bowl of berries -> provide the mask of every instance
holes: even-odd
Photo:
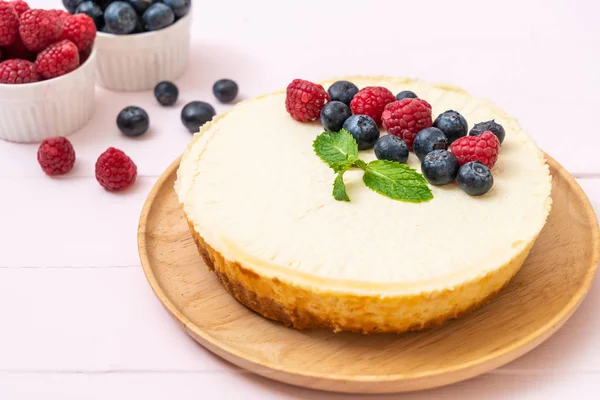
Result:
[[[72,14],[84,13],[94,20],[98,33],[96,45],[97,53],[97,81],[103,87],[118,91],[134,91],[151,90],[159,81],[174,80],[184,73],[188,66],[189,58],[191,15],[191,0],[63,0],[64,7]]]
[[[85,15],[71,15],[61,10],[30,9],[26,1],[0,1],[0,139],[18,142],[38,142],[50,136],[66,136],[78,130],[90,120],[94,108],[95,54],[94,46],[96,30],[92,19]]]

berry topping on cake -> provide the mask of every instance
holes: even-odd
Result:
[[[200,127],[211,120],[216,114],[215,109],[208,103],[200,101],[193,101],[184,106],[181,113],[181,121],[191,133],[195,133],[199,131]]]
[[[448,140],[442,131],[434,127],[430,127],[419,131],[414,140],[413,147],[415,153],[421,162],[428,153],[434,150],[446,150],[448,147]]]
[[[347,105],[342,102],[338,101],[331,101],[324,106],[321,112],[320,117],[320,121],[325,130],[331,132],[337,132],[343,127],[344,123],[352,114],[351,110]]]
[[[503,143],[505,136],[505,131],[502,125],[498,124],[493,120],[484,122],[478,123],[473,127],[469,133],[470,136],[477,136],[481,135],[484,131],[491,131],[498,139],[501,145]]]
[[[52,44],[59,40],[62,32],[61,21],[56,14],[46,10],[32,9],[25,12],[21,17],[19,30],[20,36],[25,47],[32,52],[40,52]]]
[[[238,87],[237,83],[232,80],[228,79],[221,79],[216,82],[213,86],[213,93],[218,100],[223,103],[229,103],[233,101],[237,97],[238,93]]]
[[[95,175],[97,180],[101,186],[110,191],[115,191],[124,189],[130,186],[134,183],[137,176],[137,168],[134,162],[122,151],[115,148],[111,147],[100,155],[95,165]]]
[[[76,158],[74,149],[69,140],[64,137],[52,137],[44,140],[40,145],[38,149],[37,156],[38,161],[43,171],[49,176],[60,175],[67,173],[72,170]]]
[[[322,86],[305,80],[295,79],[287,87],[286,99],[285,103],[287,112],[295,119],[301,122],[313,121],[320,117],[321,110],[330,99],[328,94]]]
[[[143,25],[144,28],[149,31],[153,31],[163,29],[172,24],[175,20],[175,16],[172,9],[165,4],[161,3],[154,3],[145,11],[142,17]]]
[[[54,78],[64,75],[76,69],[79,65],[79,52],[77,46],[72,42],[68,40],[64,40],[49,46],[44,50],[38,54],[35,63],[36,71],[42,76],[47,79]]]
[[[125,108],[118,114],[116,122],[119,129],[124,135],[132,137],[143,135],[149,129],[150,120],[146,111],[139,107],[135,106],[129,106]]]
[[[21,84],[37,82],[41,80],[41,78],[32,62],[20,59],[10,59],[0,63],[0,83],[5,84]]]
[[[353,98],[359,91],[357,86],[351,82],[342,80],[334,82],[328,89],[328,93],[332,101],[339,101],[349,106]]]
[[[19,16],[20,16],[25,12],[30,9],[29,5],[24,1],[20,0],[14,0],[16,1],[11,1],[10,4]]]
[[[8,46],[14,43],[18,37],[19,21],[19,16],[11,4],[7,2],[0,2],[0,46]]]
[[[491,169],[497,161],[498,157],[500,143],[497,137],[490,131],[486,131],[478,136],[469,136],[463,137],[455,141],[451,146],[451,151],[458,159],[461,166],[471,161],[479,161]]]
[[[96,35],[96,27],[94,21],[87,14],[78,14],[74,15],[68,15],[65,19],[62,26],[63,30],[61,37],[63,39],[69,40],[76,45],[80,52],[84,52],[92,48]]]
[[[397,100],[401,100],[407,98],[418,98],[418,97],[414,92],[407,90],[403,91],[402,91],[397,94],[396,97]]]
[[[439,129],[444,133],[450,144],[461,137],[466,136],[468,131],[468,125],[466,120],[461,114],[453,110],[448,110],[438,116],[433,123],[433,126]]]
[[[178,87],[174,83],[167,81],[162,81],[155,86],[154,93],[157,100],[161,105],[166,106],[170,106],[174,105],[177,101],[179,93]]]
[[[409,149],[405,142],[397,136],[389,135],[384,135],[377,140],[374,146],[374,151],[377,158],[381,160],[388,160],[403,163],[407,162],[409,155]]]
[[[381,125],[382,118],[382,114],[386,105],[396,100],[392,92],[385,87],[375,86],[370,86],[362,89],[355,95],[350,103],[350,107],[354,115],[357,114],[367,115],[375,121],[377,125]]]
[[[428,182],[434,185],[444,185],[453,182],[457,175],[459,167],[460,167],[458,159],[450,152],[446,150],[434,150],[426,155],[421,165],[421,172]]]
[[[356,140],[359,150],[365,150],[373,147],[380,135],[380,132],[378,127],[374,120],[368,115],[353,115],[346,119],[343,125],[343,129],[347,130],[354,138]]]
[[[395,101],[387,105],[382,115],[383,126],[387,129],[388,133],[399,137],[404,140],[408,147],[412,149],[415,136],[419,131],[432,126],[431,106],[427,101],[417,98],[406,98],[401,100]]]
[[[109,5],[104,12],[104,20],[106,27],[110,33],[119,34],[128,34],[134,31],[138,17],[133,7],[129,4],[123,1],[116,1]]]
[[[491,172],[488,167],[478,161],[473,162],[469,162],[461,166],[458,172],[457,179],[459,185],[463,191],[472,196],[478,196],[487,193],[493,185],[494,180]]]
[[[75,14],[85,14],[89,16],[94,22],[98,31],[99,31],[105,27],[104,17],[104,13],[102,9],[95,2],[91,1],[84,1],[80,2],[75,11]]]

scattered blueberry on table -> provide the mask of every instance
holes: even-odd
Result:
[[[237,83],[232,80],[228,79],[221,79],[216,82],[213,86],[213,93],[218,100],[223,103],[229,103],[233,101],[237,97],[238,93],[238,87]]]
[[[124,135],[132,137],[143,135],[148,130],[150,122],[148,114],[142,108],[135,106],[129,106],[125,108],[118,114],[116,122],[119,129]]]
[[[154,90],[155,97],[160,104],[164,106],[170,106],[174,105],[177,101],[179,95],[179,91],[177,86],[173,83],[168,81],[162,81],[157,84]]]
[[[211,120],[216,114],[215,109],[208,103],[200,101],[192,101],[184,106],[181,113],[181,120],[185,127],[192,133],[198,132],[200,127]]]

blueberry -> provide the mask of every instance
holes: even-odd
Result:
[[[414,92],[407,90],[403,91],[402,91],[397,94],[396,97],[397,100],[401,100],[407,98],[418,98],[418,97]]]
[[[379,137],[380,133],[378,126],[372,118],[366,115],[352,115],[344,121],[343,128],[352,134],[358,145],[358,149],[361,150],[368,149],[374,146],[375,143]]]
[[[104,13],[104,20],[109,32],[120,35],[132,33],[135,29],[138,17],[133,7],[129,4],[122,1],[117,1],[110,4],[106,9]]]
[[[413,147],[415,153],[421,162],[427,154],[434,150],[446,150],[448,147],[448,141],[443,132],[439,128],[431,127],[419,131],[414,140]]]
[[[221,79],[214,83],[213,88],[213,93],[218,100],[223,103],[228,103],[234,100],[238,93],[238,87],[237,83],[232,80],[228,79]]]
[[[449,145],[461,137],[466,136],[468,130],[468,126],[467,122],[461,114],[457,112],[452,110],[448,110],[438,116],[433,123],[433,126],[439,129],[444,133],[448,140]]]
[[[140,17],[149,7],[151,5],[151,1],[147,0],[126,0],[135,10]]]
[[[177,101],[179,92],[177,86],[171,82],[167,81],[162,81],[155,86],[154,93],[157,100],[161,105],[166,106],[170,106],[174,105]]]
[[[186,104],[181,113],[181,118],[182,122],[191,133],[198,132],[200,127],[211,120],[216,114],[215,109],[208,103],[200,101],[194,101]]]
[[[339,101],[331,101],[325,105],[321,111],[320,116],[320,121],[325,130],[331,132],[336,132],[340,131],[343,127],[345,122],[352,114],[350,108],[345,104]]]
[[[184,16],[189,12],[191,5],[191,0],[163,0],[163,3],[170,7],[173,11],[176,17],[180,18]]]
[[[111,3],[115,1],[113,0],[94,0],[97,5],[103,10],[105,10],[108,6]]]
[[[457,175],[459,167],[459,161],[452,153],[446,150],[434,150],[426,155],[421,165],[421,172],[428,182],[434,185],[444,185],[453,182]]]
[[[84,1],[79,4],[75,11],[75,14],[85,14],[89,16],[94,22],[96,26],[97,30],[101,30],[104,26],[104,14],[101,8],[97,4],[92,1]]]
[[[458,184],[466,193],[472,196],[478,196],[487,193],[493,185],[493,177],[488,167],[479,161],[474,162],[469,162],[460,167],[457,177]]]
[[[74,14],[76,9],[83,1],[84,0],[62,0],[62,3],[65,8],[69,13]]]
[[[117,117],[117,125],[120,131],[127,136],[133,137],[142,135],[148,130],[150,121],[149,122],[149,117],[145,110],[136,106],[128,106],[119,113]]]
[[[408,147],[404,141],[398,137],[389,134],[381,137],[375,142],[374,149],[376,157],[381,160],[386,160],[395,161],[401,163],[406,163],[408,159],[409,153]]]
[[[162,29],[172,25],[175,19],[175,16],[171,8],[166,5],[162,3],[154,3],[145,11],[142,17],[143,21],[144,28],[149,31],[154,31]]]
[[[348,81],[337,81],[331,85],[328,90],[328,93],[332,101],[339,101],[348,105],[349,105],[352,99],[356,94],[359,90],[357,86],[352,83]]]
[[[480,135],[485,131],[491,131],[498,138],[500,143],[504,142],[505,136],[505,131],[502,125],[498,124],[493,120],[489,121],[478,123],[473,127],[469,133],[470,136],[476,136]]]

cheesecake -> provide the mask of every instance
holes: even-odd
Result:
[[[345,77],[359,87],[383,86],[395,93],[408,89],[430,103],[434,117],[448,110],[456,110],[464,116],[470,127],[479,122],[494,120],[505,128],[505,137],[493,169],[494,185],[484,196],[469,196],[455,184],[429,187],[434,198],[418,203],[394,200],[369,189],[363,184],[361,169],[348,170],[343,176],[350,202],[333,199],[331,190],[335,175],[326,163],[314,154],[313,141],[323,130],[318,121],[302,123],[295,120],[286,112],[284,91],[264,95],[243,102],[203,126],[190,143],[178,168],[175,189],[189,227],[200,252],[228,292],[240,302],[261,315],[298,329],[317,328],[365,333],[410,331],[436,325],[477,308],[498,293],[518,271],[544,226],[551,207],[551,176],[543,154],[517,121],[489,102],[472,96],[456,87],[399,78],[377,77]],[[366,162],[377,159],[371,149],[359,151],[359,157]],[[420,160],[411,152],[406,164],[420,172]],[[335,81],[321,83],[325,89]]]

